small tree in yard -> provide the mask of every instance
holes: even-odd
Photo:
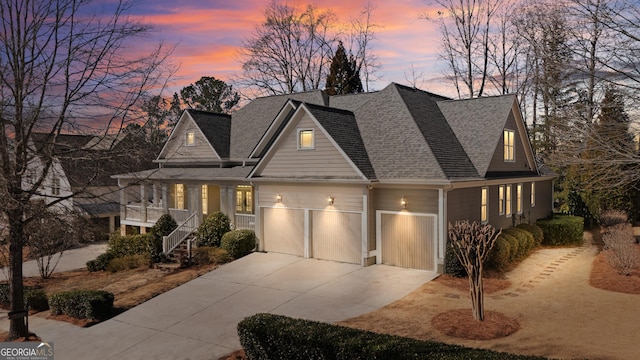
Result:
[[[58,264],[64,252],[75,244],[74,235],[76,230],[72,224],[74,219],[72,215],[55,216],[49,211],[45,210],[40,218],[34,220],[28,224],[25,231],[27,236],[27,243],[30,247],[32,257],[35,257],[37,265],[41,278],[46,279],[51,276]]]
[[[483,274],[483,262],[487,259],[496,239],[501,232],[489,225],[482,225],[476,222],[471,223],[466,221],[458,221],[454,224],[449,223],[449,242],[461,264],[465,267],[468,275],[472,305],[473,317],[480,322],[484,320]]]

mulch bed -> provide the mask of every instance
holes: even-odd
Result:
[[[444,312],[435,316],[430,322],[436,329],[449,336],[466,339],[475,340],[489,340],[508,336],[514,333],[520,329],[520,324],[516,319],[510,318],[499,312],[485,310],[485,316],[483,321],[474,320],[471,309],[457,309]]]
[[[604,251],[601,251],[594,260],[590,276],[590,285],[597,288],[609,291],[630,294],[640,294],[640,269],[637,268],[628,276],[621,275],[607,262]],[[637,249],[640,257],[640,246]]]
[[[469,293],[469,281],[467,277],[459,278],[448,275],[443,275],[434,280],[434,281],[461,292]],[[512,283],[507,279],[491,275],[495,277],[483,278],[483,288],[485,294],[489,294],[504,290],[510,287]]]

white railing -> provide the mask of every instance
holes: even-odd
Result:
[[[185,209],[179,209],[171,208],[167,210],[169,210],[169,214],[173,217],[175,221],[179,224],[184,222],[190,217],[189,210]]]
[[[246,229],[255,231],[255,215],[243,214],[235,214],[235,229]]]
[[[199,218],[198,213],[193,213],[169,235],[163,237],[163,251],[166,255],[172,251],[185,240],[198,228],[199,224]]]
[[[155,223],[164,213],[164,209],[161,207],[156,207],[151,206],[147,207],[147,217],[146,221],[149,222]]]
[[[138,220],[142,220],[142,206],[140,205],[126,205],[126,214],[125,219]]]

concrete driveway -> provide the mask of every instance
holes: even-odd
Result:
[[[30,328],[44,340],[53,342],[56,359],[216,359],[241,347],[236,331],[237,323],[247,316],[262,312],[266,312],[327,322],[334,322],[369,312],[403,297],[421,285],[435,277],[435,273],[381,265],[362,267],[357,265],[310,259],[273,253],[255,253],[224,266],[146,302],[112,319],[86,329],[38,317],[30,317]]]

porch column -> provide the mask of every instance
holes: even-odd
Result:
[[[159,196],[158,187],[156,183],[154,183],[156,182],[152,183],[152,192],[153,198],[152,198],[154,206],[155,207],[159,207],[159,200],[160,200]]]
[[[109,234],[113,234],[111,233],[115,232],[115,224],[116,224],[115,220],[115,216],[111,215],[109,217]]]
[[[147,222],[147,201],[145,193],[146,187],[144,183],[140,183],[140,190],[141,210],[141,222]]]
[[[126,191],[125,190],[127,184],[126,184],[120,179],[119,178],[118,182],[120,198],[120,215],[122,220],[126,219],[127,217],[127,211],[128,195]],[[122,224],[122,221],[121,224],[121,235],[124,236],[126,235],[126,225]]]
[[[168,207],[169,208],[168,190],[168,186],[166,183],[162,183],[161,188],[162,186],[162,207],[164,215],[169,213]]]
[[[202,223],[202,189],[200,184],[196,184],[194,185],[190,185],[187,193],[189,197],[189,202],[188,200],[189,208],[189,214],[197,213],[200,219],[200,223]]]

